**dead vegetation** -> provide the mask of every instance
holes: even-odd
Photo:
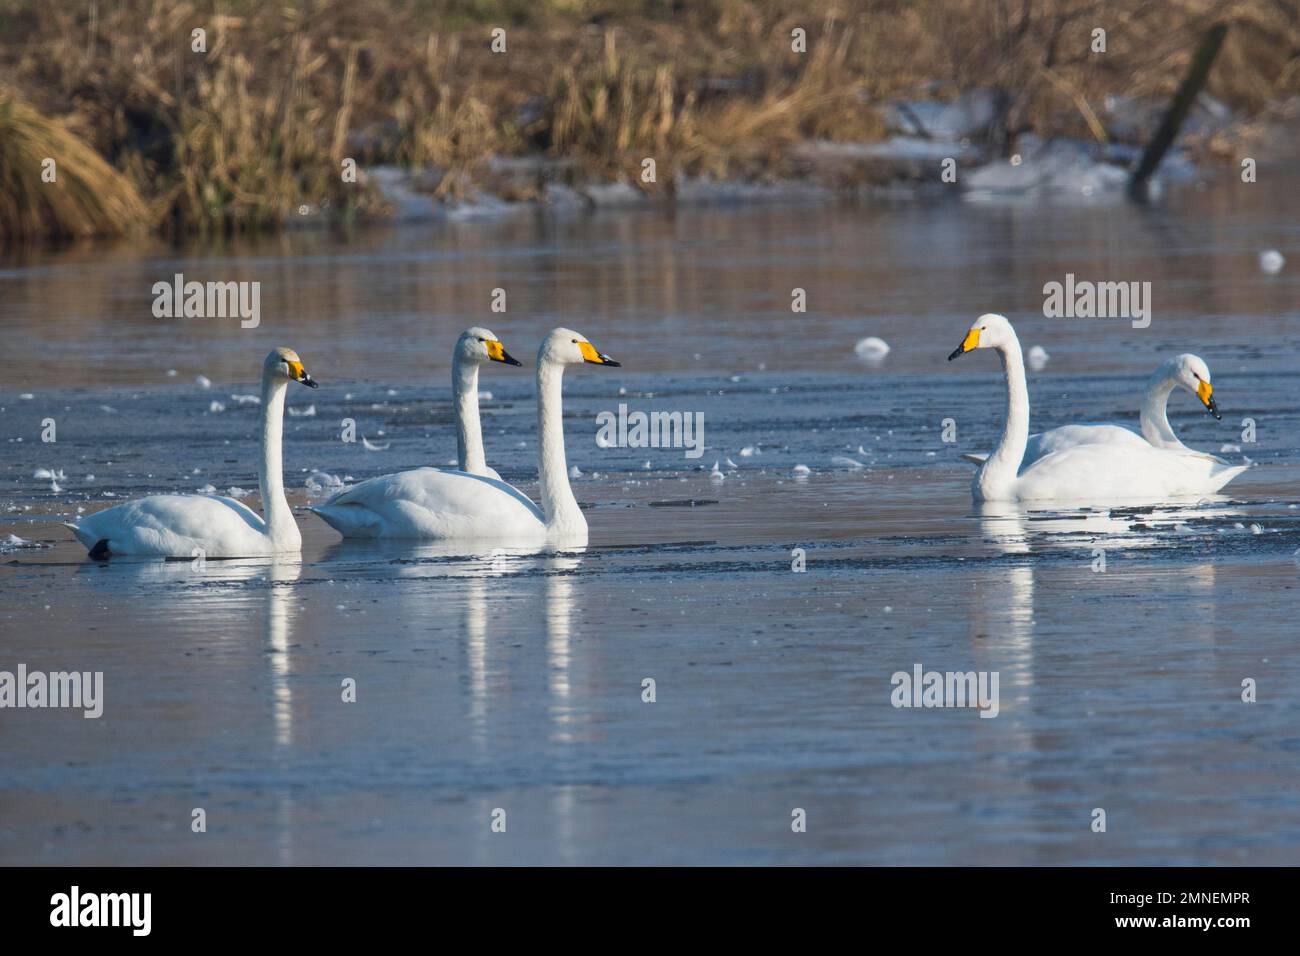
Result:
[[[972,88],[994,89],[1004,107],[989,139],[1009,143],[1022,131],[1101,138],[1109,136],[1099,105],[1108,93],[1158,100],[1173,91],[1200,35],[1217,20],[1232,25],[1208,91],[1247,117],[1300,90],[1300,2],[1293,0],[756,0],[327,0],[269,3],[233,0],[0,0],[0,73],[8,83],[21,123],[49,130],[104,207],[95,215],[84,190],[78,204],[39,194],[39,161],[48,141],[0,134],[0,234],[114,232],[140,224],[178,232],[275,227],[306,205],[344,215],[375,208],[363,184],[345,184],[339,171],[343,159],[426,168],[431,190],[453,196],[482,181],[490,157],[540,154],[567,161],[574,174],[623,178],[645,188],[663,188],[684,174],[758,178],[786,173],[791,147],[807,140],[870,141],[885,135],[882,105],[896,97],[950,97]],[[658,183],[648,186],[637,179],[644,157],[655,157]],[[74,149],[82,141],[107,164],[96,167]],[[1106,54],[1090,49],[1096,28],[1106,29]],[[496,27],[505,30],[505,53],[490,48]],[[806,53],[792,50],[795,30],[805,31]]]

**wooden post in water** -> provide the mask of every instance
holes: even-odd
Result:
[[[1196,97],[1199,93],[1220,50],[1227,31],[1227,24],[1219,23],[1210,28],[1203,38],[1193,58],[1186,75],[1173,97],[1156,132],[1149,141],[1130,180],[1128,189],[1130,197],[1139,202],[1146,200],[1149,180],[1175,139]]]

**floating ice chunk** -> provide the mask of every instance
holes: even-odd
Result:
[[[1268,249],[1259,253],[1259,268],[1265,273],[1270,275],[1279,273],[1285,265],[1285,258],[1277,249]]]
[[[889,345],[881,338],[874,336],[869,336],[858,341],[854,350],[857,357],[864,362],[873,363],[881,363],[891,350]]]
[[[1049,353],[1040,345],[1035,345],[1030,348],[1027,358],[1029,367],[1033,371],[1039,371],[1043,369],[1050,359]]]
[[[314,417],[317,413],[315,404],[311,404],[307,408],[303,409],[288,408],[288,414],[292,417]]]
[[[66,480],[66,477],[62,469],[57,470],[53,470],[45,468],[37,468],[33,474],[33,478],[40,480]]]
[[[739,452],[740,457],[750,457],[754,455],[756,450],[753,446],[745,446]]]
[[[811,474],[811,469],[807,466],[803,464],[796,464],[791,471],[792,476],[797,477],[805,477]]]
[[[176,377],[178,373],[176,369],[169,369],[166,373],[168,377]]]
[[[226,495],[229,497],[239,499],[247,496],[251,493],[249,490],[243,489],[237,486],[232,486],[226,490]]]
[[[731,458],[727,458],[725,461],[726,466],[731,469],[736,469],[739,467]]]
[[[212,384],[211,380],[201,374],[196,376],[195,381],[198,386],[204,389],[209,389]]]
[[[719,465],[719,461],[716,460],[709,476],[710,480],[716,483],[721,482],[725,480],[725,476],[721,471]]]
[[[484,401],[491,401],[493,398],[493,393],[489,390],[480,390],[478,393],[479,400]]]
[[[230,399],[238,404],[260,404],[261,400],[259,396],[250,394],[231,394]]]
[[[309,498],[315,498],[329,496],[343,489],[345,485],[341,478],[314,469],[305,481],[305,486],[308,491]]]
[[[570,479],[576,479],[583,476],[581,475],[583,474],[577,465],[575,465],[570,467],[569,474]]]
[[[374,452],[386,450],[390,447],[391,442],[378,443],[372,442],[363,435],[363,446],[365,450]]]
[[[1220,451],[1222,453],[1239,453],[1241,449],[1240,445],[1230,443],[1226,443],[1221,446]]]
[[[18,396],[20,400],[34,400],[34,393],[22,393]]]
[[[224,412],[226,406],[218,401],[214,400],[211,401],[208,409],[210,413],[219,413]]]
[[[865,468],[864,464],[852,458],[846,456],[838,455],[831,458],[831,463],[833,466],[850,470],[860,470]]]
[[[43,547],[38,543],[30,541],[11,533],[0,539],[0,553],[4,553],[18,550],[26,548],[37,549]]]
[[[202,486],[196,489],[197,493],[208,495],[217,493],[217,488],[213,485],[209,483]]]

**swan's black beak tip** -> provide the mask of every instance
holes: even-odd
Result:
[[[503,357],[501,361],[505,364],[517,367],[521,367],[522,363],[518,360],[514,358],[507,353],[503,353]]]
[[[314,389],[319,387],[319,384],[308,374],[304,372],[303,377],[299,380],[301,384]]]
[[[951,361],[963,354],[964,354],[964,348],[960,346],[952,352],[948,357],[948,361]]]

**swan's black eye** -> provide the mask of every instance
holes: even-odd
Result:
[[[981,331],[985,331],[987,330],[987,326],[983,326],[982,328],[981,326]]]
[[[478,337],[477,340],[481,342],[485,342],[486,340],[482,337]]]

